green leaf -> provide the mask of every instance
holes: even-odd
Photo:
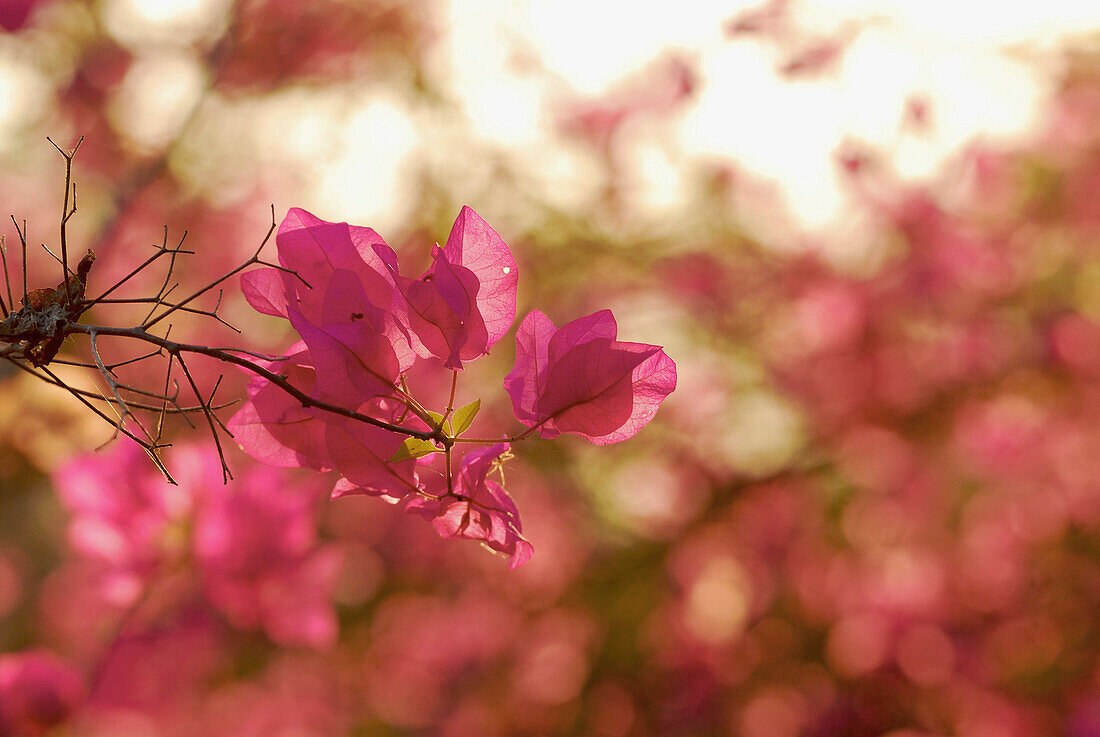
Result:
[[[439,449],[430,441],[410,437],[405,440],[388,462],[397,462],[425,456],[435,452],[439,452]]]
[[[481,403],[480,398],[473,402],[457,409],[452,416],[451,421],[454,429],[453,433],[453,437],[458,437],[468,430],[480,409]]]
[[[439,413],[430,410],[426,410],[427,413],[432,420],[433,426],[438,427],[443,420],[443,415]]]

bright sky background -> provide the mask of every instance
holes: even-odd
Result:
[[[622,143],[636,208],[653,217],[675,210],[685,193],[680,178],[693,163],[732,161],[778,185],[789,210],[809,229],[839,221],[845,205],[833,157],[838,144],[851,137],[892,152],[902,175],[928,178],[957,148],[976,137],[1012,138],[1033,131],[1051,72],[1035,62],[1061,38],[1100,27],[1100,2],[1094,0],[992,3],[977,0],[795,0],[794,11],[810,29],[826,31],[859,25],[858,36],[836,70],[805,82],[777,78],[775,49],[750,37],[725,38],[722,24],[740,11],[760,4],[738,0],[694,0],[625,3],[613,0],[443,0],[437,12],[438,39],[429,70],[467,118],[443,120],[419,110],[383,85],[351,101],[319,93],[303,106],[301,90],[240,111],[257,117],[240,127],[268,152],[274,140],[283,154],[315,168],[309,186],[328,206],[323,215],[385,226],[399,225],[410,205],[406,196],[415,169],[447,145],[462,149],[464,137],[501,152],[543,177],[545,188],[563,207],[589,196],[599,186],[581,152],[554,134],[553,121],[563,102],[597,96],[672,50],[693,61],[702,76],[695,97],[673,121],[629,131]],[[201,71],[191,47],[195,40],[215,34],[224,22],[227,0],[102,0],[106,28],[140,57],[118,93],[116,122],[136,141],[152,146],[173,136],[188,98],[201,90]],[[0,44],[0,133],[35,113],[39,77],[4,53]],[[920,137],[898,130],[906,99],[919,94],[931,104],[933,133]]]
[[[760,175],[778,180],[790,209],[808,226],[823,225],[840,218],[844,205],[832,156],[838,144],[849,136],[893,151],[901,174],[915,177],[931,176],[949,155],[975,136],[1006,137],[1025,135],[1033,126],[1046,89],[1042,69],[1013,60],[1005,51],[1013,44],[1040,51],[1061,36],[1100,27],[1100,2],[997,3],[968,0],[816,0],[795,4],[795,12],[812,28],[827,31],[858,21],[863,27],[837,71],[810,81],[789,82],[776,77],[774,49],[749,37],[733,40],[723,37],[722,24],[740,10],[759,4],[688,0],[674,4],[634,2],[628,15],[616,0],[528,0],[509,4],[507,13],[493,0],[452,0],[447,18],[446,60],[453,70],[454,92],[483,137],[519,147],[543,146],[545,131],[537,127],[556,91],[515,71],[507,60],[520,48],[581,93],[596,95],[669,50],[679,50],[696,61],[704,79],[696,99],[670,129],[661,129],[659,140],[634,141],[640,188],[654,206],[671,205],[682,191],[673,181],[684,163],[701,158],[732,159]],[[929,101],[936,129],[920,139],[898,133],[906,98],[916,94]]]

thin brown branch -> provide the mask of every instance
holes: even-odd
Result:
[[[165,302],[167,296],[179,286],[178,283],[169,287],[175,269],[176,263],[177,253],[172,253],[170,257],[165,276],[153,300],[153,306],[142,322],[142,324],[146,323],[156,311],[157,306]],[[167,243],[167,227],[165,225],[163,243]],[[185,239],[187,235],[186,229],[181,237]]]
[[[44,244],[40,244],[43,250],[52,258],[59,264],[65,264],[62,258],[52,252],[49,247]]]
[[[69,327],[72,332],[110,336],[127,337],[161,347],[170,354],[179,355],[188,353],[208,356],[222,362],[238,366],[269,381],[281,390],[298,400],[306,408],[313,408],[411,437],[422,439],[437,439],[439,433],[415,430],[381,420],[341,406],[318,400],[289,383],[286,378],[228,350],[198,345],[180,343],[163,338],[148,332],[143,327],[123,328],[76,324]]]
[[[458,443],[480,444],[513,443],[520,442],[530,436],[551,418],[546,418],[537,424],[528,428],[523,432],[518,435],[502,438],[493,439],[481,438],[473,438],[461,437],[453,438],[453,442]]]
[[[224,376],[220,374],[211,390],[206,403],[213,409],[214,407],[212,403],[215,395],[221,385]],[[233,437],[232,433],[217,414],[212,414],[213,418],[221,428],[229,437]]]
[[[50,378],[56,374],[43,375],[34,369],[24,364],[18,358],[1,355],[0,357],[8,358],[12,365],[48,385],[66,389],[68,391],[77,393],[84,397],[114,405],[117,400],[92,391],[73,387],[63,380]],[[166,413],[170,415],[182,415],[186,421],[188,414],[193,414],[203,411],[201,406],[180,406],[168,397],[168,402],[174,406],[167,408]],[[127,400],[129,405],[133,409],[159,413],[162,408],[158,405],[146,404]],[[236,405],[237,401],[228,401],[221,404],[212,406],[213,410],[220,410]]]
[[[95,362],[108,386],[117,401],[119,417],[117,422],[115,435],[110,439],[117,437],[118,432],[122,430],[127,417],[131,418],[134,423],[148,439],[150,448],[156,447],[159,439],[154,437],[144,426],[138,417],[133,414],[127,401],[121,395],[120,390],[124,388],[116,381],[113,373],[106,368],[99,353],[96,331],[92,330],[89,334],[89,340],[91,349]],[[124,387],[128,391],[134,391],[130,387]]]
[[[179,256],[194,253],[183,249],[186,231],[175,246],[169,248],[167,227],[157,251],[94,299],[85,299],[88,271],[96,256],[90,251],[73,277],[67,265],[68,247],[66,229],[68,220],[76,211],[76,193],[71,180],[73,151],[68,153],[50,141],[66,159],[66,184],[62,218],[61,258],[43,246],[63,266],[64,278],[58,288],[27,291],[27,229],[12,217],[22,246],[24,290],[23,309],[4,320],[0,356],[48,384],[64,388],[115,428],[109,442],[123,434],[139,443],[156,460],[157,465],[171,481],[156,453],[168,444],[163,442],[167,414],[179,414],[193,427],[189,415],[202,412],[218,453],[225,482],[232,478],[220,435],[233,436],[216,412],[232,403],[214,404],[214,398],[224,378],[220,375],[207,395],[197,383],[188,359],[196,354],[236,366],[264,379],[305,406],[406,436],[437,441],[449,449],[452,443],[441,422],[437,427],[426,410],[401,386],[393,385],[394,394],[404,402],[407,411],[429,424],[429,430],[416,430],[312,397],[293,385],[278,370],[279,357],[237,348],[219,348],[170,340],[171,325],[162,337],[151,330],[172,313],[187,313],[211,318],[238,331],[218,314],[224,297],[223,283],[253,265],[277,269],[307,283],[294,270],[262,259],[260,255],[276,230],[275,210],[271,207],[271,224],[258,247],[245,261],[183,298],[175,301],[170,295],[180,286],[173,279]],[[137,326],[126,328],[109,325],[88,325],[77,322],[93,306],[116,304],[150,305],[149,311]],[[122,380],[116,370],[160,356],[167,358],[162,388],[157,392]],[[169,264],[154,296],[113,297],[109,296],[167,255]],[[45,366],[52,361],[98,371],[105,384],[105,391],[99,394],[70,386]],[[139,340],[156,349],[111,364],[104,359],[103,341],[109,338]],[[88,336],[91,361],[55,359],[64,339],[80,332]],[[183,408],[179,402],[180,383],[172,374],[178,367],[198,404]],[[212,310],[193,303],[217,288],[218,293]],[[155,413],[155,427],[149,428],[137,412]],[[92,402],[105,402],[115,414],[114,419]],[[10,273],[2,253],[10,301]],[[453,414],[454,385],[446,416]]]
[[[156,466],[170,484],[176,485],[177,483],[163,463],[157,454],[158,450],[169,445],[154,445],[145,441],[126,428],[121,426],[114,420],[109,417],[97,407],[93,405],[75,389],[69,386],[45,367],[42,367],[43,372],[52,378],[62,388],[68,391],[96,415],[116,428],[116,431],[107,442],[111,442],[117,435],[119,431],[136,442],[145,449]]]
[[[26,221],[24,220],[22,231],[18,222],[12,214],[11,219],[18,235],[20,240],[22,257],[23,297],[25,297],[28,291],[27,276],[27,252],[26,229]]]
[[[253,255],[240,265],[201,288],[185,299],[166,310],[151,320],[144,321],[141,327],[147,330],[174,312],[181,309],[189,303],[203,295],[250,266],[260,262],[259,254],[275,232],[277,225],[274,214],[274,207],[272,207],[272,217],[269,229]]]
[[[183,356],[176,352],[177,361],[197,399],[203,407],[203,413],[207,421],[221,465],[224,483],[228,483],[233,477],[225,458],[224,452],[215,424],[215,416],[211,409],[207,400],[203,400],[201,393],[195,381]]]
[[[6,249],[5,236],[0,233],[0,256],[2,256],[4,274],[6,280],[7,278]],[[0,296],[0,311],[5,319],[9,314],[9,310],[1,294]],[[10,282],[8,285],[9,300],[11,299],[10,294]],[[12,307],[14,310],[14,303]]]
[[[106,299],[88,300],[87,302],[93,302],[100,305],[111,304],[154,304],[153,311],[157,307],[165,304],[172,305],[154,297],[145,297],[143,298],[128,298]],[[179,311],[187,313],[210,317],[230,329],[240,334],[241,330],[225,320],[214,311],[182,306],[178,306]]]
[[[82,136],[72,150],[67,152],[62,149],[49,137],[46,138],[64,158],[66,163],[65,184],[60,233],[61,256],[60,261],[62,266],[64,293],[69,294],[69,272],[67,254],[67,221],[77,212],[76,193],[76,185],[71,181],[73,160],[85,137]],[[69,203],[70,187],[72,192],[72,204],[71,209]]]
[[[166,247],[167,232],[165,235],[165,242],[160,246],[153,245],[158,250],[126,275],[94,299],[86,300],[82,312],[99,303],[108,295],[112,293],[150,266],[164,255],[172,254],[193,255],[194,251],[183,250],[182,245],[186,236],[186,230],[176,247],[171,249]]]
[[[145,354],[113,363],[105,364],[110,371],[123,366],[135,364],[141,361],[164,355],[162,350],[160,349]],[[98,369],[94,362],[70,360],[68,359],[54,358],[51,362],[52,364],[72,366],[80,368]]]

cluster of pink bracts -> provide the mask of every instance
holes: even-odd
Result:
[[[431,431],[430,419],[402,387],[401,380],[417,361],[428,360],[453,371],[486,354],[509,330],[515,318],[518,269],[510,250],[498,234],[472,208],[463,207],[444,246],[432,248],[433,264],[418,280],[400,274],[396,253],[370,228],[325,222],[302,210],[292,209],[279,227],[277,245],[283,271],[267,268],[244,274],[241,287],[250,304],[262,313],[287,318],[302,338],[279,360],[264,365],[316,399],[417,431]],[[383,498],[429,518],[441,536],[472,538],[510,556],[514,568],[531,556],[513,499],[488,474],[508,450],[508,442],[488,443],[465,454],[455,471],[437,471],[430,466],[436,445],[421,453],[398,453],[409,436],[307,406],[259,376],[249,386],[249,400],[228,424],[243,449],[269,465],[339,471],[334,497],[358,492]],[[617,341],[614,317],[606,309],[558,328],[536,309],[518,327],[515,367],[503,381],[518,420],[547,439],[569,432],[601,445],[628,439],[653,418],[662,400],[676,387],[675,363],[657,346]]]

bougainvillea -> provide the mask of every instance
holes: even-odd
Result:
[[[206,419],[225,483],[231,478],[220,435],[232,436],[247,453],[274,466],[339,471],[332,496],[362,494],[381,497],[431,519],[441,536],[479,539],[490,549],[509,555],[514,568],[531,556],[515,503],[502,485],[487,480],[489,465],[499,468],[510,456],[507,446],[538,432],[547,439],[568,431],[601,445],[628,439],[652,419],[677,382],[675,365],[659,346],[617,341],[617,323],[608,309],[574,321],[558,331],[543,313],[534,310],[519,327],[515,367],[504,381],[516,415],[528,428],[514,437],[474,438],[465,435],[481,409],[482,399],[455,408],[459,375],[466,364],[486,355],[510,329],[516,314],[518,267],[501,236],[470,207],[461,208],[445,245],[432,248],[432,264],[418,280],[401,274],[396,252],[371,228],[326,222],[299,208],[292,209],[277,229],[278,265],[260,257],[275,228],[274,215],[266,237],[250,258],[187,297],[170,298],[176,259],[187,251],[167,244],[95,297],[87,297],[87,280],[97,257],[89,250],[74,273],[68,266],[67,224],[76,211],[75,192],[70,191],[73,160],[82,140],[69,152],[53,144],[66,162],[59,256],[63,279],[55,289],[24,290],[17,307],[5,256],[3,267],[9,300],[0,295],[0,356],[49,384],[64,388],[146,451],[169,482],[176,483],[161,459],[166,415],[198,413]],[[193,307],[194,301],[240,272],[243,296],[260,313],[286,319],[301,339],[282,357],[173,341],[156,326],[177,313],[188,312],[224,322],[216,310]],[[222,378],[204,396],[187,356],[206,356],[251,372],[247,401],[226,425],[217,417],[213,400]],[[66,337],[86,334],[92,359],[82,365],[97,369],[111,396],[76,390],[49,369]],[[451,373],[447,405],[433,412],[410,391],[406,374],[420,362]],[[111,508],[90,538],[140,567],[145,551],[126,549],[127,530],[113,517],[126,514]],[[153,305],[140,323],[131,327],[85,322],[85,314],[98,305]],[[107,299],[163,256],[167,258],[167,275],[153,296]],[[154,391],[123,380],[116,369],[167,355],[163,389]],[[101,342],[106,336],[152,344],[158,350],[108,365]],[[178,365],[197,404],[184,407],[170,388]],[[457,444],[493,445],[497,452],[474,451],[460,459]],[[89,396],[106,402],[116,415],[115,421],[88,401]],[[25,225],[18,233],[24,264],[29,250]],[[137,417],[140,411],[156,417],[152,428]],[[92,507],[103,502],[95,492]],[[267,268],[244,271],[256,263]]]
[[[630,438],[653,418],[661,402],[675,387],[676,373],[673,361],[657,346],[616,341],[617,325],[611,312],[606,310],[575,320],[558,330],[542,312],[534,310],[522,322],[518,330],[516,368],[505,378],[505,386],[512,399],[515,415],[544,438],[554,438],[563,431],[576,434],[600,445],[618,442]]]
[[[463,4],[261,0],[146,15],[135,2],[14,2],[0,56],[12,93],[3,114],[6,258],[13,279],[0,292],[21,345],[1,346],[0,411],[0,735],[273,735],[423,734],[532,737],[736,734],[740,737],[1093,736],[1100,734],[1100,386],[1100,207],[1100,54],[1086,37],[1055,64],[1027,142],[986,137],[915,182],[893,172],[957,136],[960,109],[927,90],[876,85],[876,106],[899,124],[893,152],[850,140],[838,152],[837,173],[854,202],[841,232],[798,233],[752,172],[677,136],[721,85],[730,58],[755,49],[810,96],[846,83],[884,42],[880,24],[797,23],[801,4],[776,0],[711,27],[706,50],[676,52],[605,88],[579,88],[542,45],[510,45],[508,101],[548,82],[546,147],[493,140],[461,110],[501,111],[496,99],[450,82],[435,53],[449,46],[471,59],[490,46],[465,23]],[[70,219],[69,264],[95,250],[84,298],[95,300],[151,256],[155,263],[87,309],[39,242],[56,249],[57,160],[40,136],[88,135],[74,169],[82,209]],[[515,305],[494,297],[466,246],[485,242],[472,210],[459,215],[460,253],[444,238],[464,201],[501,229],[523,272]],[[241,271],[244,296],[227,281],[195,296],[253,254],[271,201],[375,225],[377,231],[325,222],[296,209],[283,224],[292,248],[276,257],[274,212],[269,268]],[[628,341],[660,342],[675,359],[679,385],[649,426],[618,445],[650,413],[666,359]],[[161,73],[166,54],[199,73],[196,91]],[[77,323],[63,339],[24,332],[59,315]],[[152,107],[180,128],[160,140],[143,134]],[[411,182],[348,149],[391,152]],[[506,556],[503,561],[441,536],[475,540]],[[159,293],[147,339],[128,316],[144,317]],[[211,431],[235,477],[227,486],[217,445],[194,436]],[[162,458],[178,485],[167,483],[148,455]],[[20,274],[22,238],[28,239],[28,285]],[[513,308],[495,322],[484,299]],[[406,125],[421,142],[399,152]]]
[[[196,444],[174,449],[171,459],[181,467],[177,485],[166,482],[136,444],[126,441],[100,455],[79,457],[60,469],[55,479],[63,502],[70,513],[69,537],[74,553],[85,564],[80,571],[93,595],[115,612],[131,610],[149,600],[150,592],[184,570],[195,575],[172,596],[185,601],[196,590],[234,626],[244,630],[262,629],[276,642],[324,647],[336,638],[336,622],[330,598],[339,562],[338,551],[316,540],[316,488],[306,484],[281,489],[283,478],[273,469],[258,465],[229,485],[222,483],[216,451]]]
[[[85,697],[85,688],[82,676],[76,668],[50,652],[41,649],[0,655],[0,734],[33,737],[44,734],[63,721],[79,706]]]
[[[510,330],[516,311],[518,268],[501,236],[471,208],[462,207],[444,247],[433,246],[431,267],[417,280],[400,274],[397,255],[374,229],[324,221],[303,210],[291,209],[275,236],[282,271],[271,268],[244,273],[241,288],[248,302],[261,313],[286,318],[302,338],[281,360],[264,364],[312,396],[362,412],[385,423],[381,426],[305,407],[262,376],[251,379],[248,401],[228,423],[242,448],[256,459],[283,467],[334,468],[341,474],[332,495],[365,494],[405,503],[407,509],[432,520],[440,536],[477,539],[492,549],[510,555],[512,568],[529,559],[532,545],[523,537],[517,507],[502,485],[488,479],[490,469],[509,458],[508,444],[464,438],[482,402],[453,407],[459,372],[464,364],[483,356]],[[675,365],[659,346],[616,341],[616,321],[607,309],[558,329],[537,309],[522,322],[517,333],[516,365],[504,381],[518,419],[529,428],[509,441],[518,442],[536,430],[547,439],[569,431],[600,445],[631,438],[654,417],[660,404],[676,387]],[[420,358],[452,372],[449,404],[441,413],[429,410],[408,392],[404,376]],[[453,471],[452,450],[457,442],[493,445],[466,453]],[[443,455],[443,470],[431,467],[435,455]]]

